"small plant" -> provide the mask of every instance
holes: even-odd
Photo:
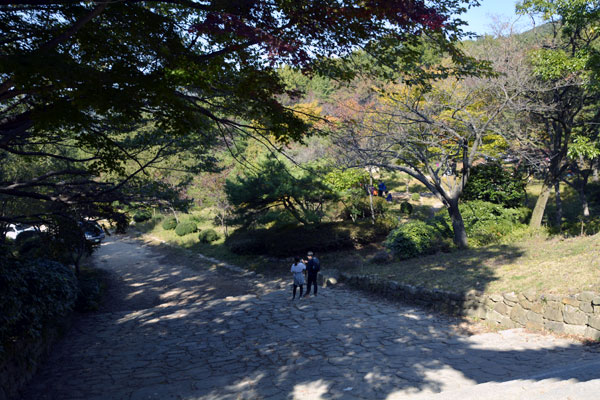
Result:
[[[421,197],[419,193],[413,193],[411,196],[411,200],[416,201],[420,201]]]
[[[152,217],[151,213],[149,211],[145,210],[140,210],[136,212],[133,217],[133,220],[137,223],[143,222],[151,219]]]
[[[175,218],[174,217],[170,217],[170,218],[165,219],[162,224],[163,229],[166,230],[172,230],[176,228],[177,226],[177,222]]]
[[[179,236],[184,236],[193,233],[197,231],[197,224],[191,221],[185,221],[187,222],[182,222],[177,225],[175,229],[175,233]]]
[[[413,206],[408,202],[407,201],[403,201],[401,204],[400,209],[401,213],[409,215],[411,214],[413,210]],[[418,195],[417,193],[416,195]]]
[[[219,235],[218,234],[215,230],[211,229],[208,229],[201,232],[200,232],[199,236],[199,240],[203,243],[210,243],[219,239]]]
[[[434,243],[437,239],[437,233],[436,228],[422,221],[414,220],[403,224],[389,234],[385,242],[385,246],[393,253],[395,257],[402,259],[408,259],[423,254],[432,253],[435,249]]]

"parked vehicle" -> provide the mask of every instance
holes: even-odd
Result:
[[[35,227],[23,224],[9,224],[7,233],[6,234],[6,238],[13,239],[11,240],[16,240],[19,235],[24,232],[31,231],[36,231]]]
[[[82,221],[80,225],[84,233],[86,240],[95,244],[99,243],[105,238],[105,234],[101,226],[95,221]]]

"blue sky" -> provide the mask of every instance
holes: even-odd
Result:
[[[516,0],[480,0],[481,5],[470,9],[466,14],[462,14],[460,18],[469,23],[468,27],[464,27],[464,31],[472,31],[478,34],[492,33],[493,31],[489,25],[493,23],[493,15],[499,16],[502,21],[509,21],[513,22],[517,21],[515,26],[519,32],[532,28],[530,17],[522,16],[517,20],[518,17],[515,13],[515,8]]]

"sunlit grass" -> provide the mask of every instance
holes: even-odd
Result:
[[[460,292],[475,289],[489,293],[520,292],[531,289],[546,293],[569,294],[585,290],[600,291],[600,233],[593,236],[566,239],[558,238],[548,239],[542,234],[537,234],[510,245],[497,245],[448,253],[443,253],[382,265],[377,265],[369,262],[369,257],[364,254],[339,254],[328,256],[325,263],[354,274],[375,274],[404,283],[420,286]]]

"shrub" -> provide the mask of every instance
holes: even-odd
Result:
[[[64,265],[56,262],[40,259],[24,262],[12,259],[0,258],[0,285],[3,289],[0,293],[0,354],[19,338],[26,339],[38,337],[42,332],[45,326],[67,315],[72,310],[77,298],[78,290],[77,280],[71,269]]]
[[[434,252],[436,247],[435,242],[438,238],[438,234],[436,228],[422,221],[414,220],[403,224],[389,234],[385,242],[385,246],[392,252],[395,257],[402,259],[408,259],[420,255]]]
[[[528,220],[531,210],[525,207],[517,208],[505,208],[501,205],[483,201],[475,200],[461,203],[459,207],[462,215],[470,245],[479,246],[503,242],[505,237],[508,237],[514,230],[520,230],[525,227],[524,223]],[[452,226],[447,212],[441,215],[447,226]]]
[[[212,229],[208,229],[201,232],[200,232],[199,236],[199,240],[203,243],[210,243],[219,239],[219,236],[215,230]]]
[[[479,200],[501,205],[511,208],[522,206],[526,198],[525,181],[517,170],[510,171],[497,162],[492,163],[481,164],[472,168],[469,179],[463,191],[462,199],[466,201]]]
[[[151,219],[152,215],[150,211],[144,210],[139,210],[134,214],[133,219],[134,221],[138,223],[146,221]]]
[[[242,232],[238,230],[228,237],[225,242],[232,252],[239,254],[261,254],[280,257],[305,254],[309,250],[318,252],[347,249],[366,244],[379,240],[385,236],[386,229],[385,224],[365,222],[357,223],[336,223],[279,228],[250,230]]]
[[[408,202],[407,201],[403,201],[400,206],[400,211],[401,213],[410,215],[411,214],[413,210],[413,206]]]
[[[193,233],[197,231],[197,224],[191,221],[185,221],[187,222],[182,222],[177,225],[175,231],[175,233],[179,236],[184,236]]]
[[[176,228],[177,226],[177,222],[175,218],[174,217],[170,217],[170,218],[165,219],[162,224],[162,228],[165,230],[172,230]]]
[[[419,193],[413,193],[411,196],[411,200],[416,201],[420,201],[421,197]]]

